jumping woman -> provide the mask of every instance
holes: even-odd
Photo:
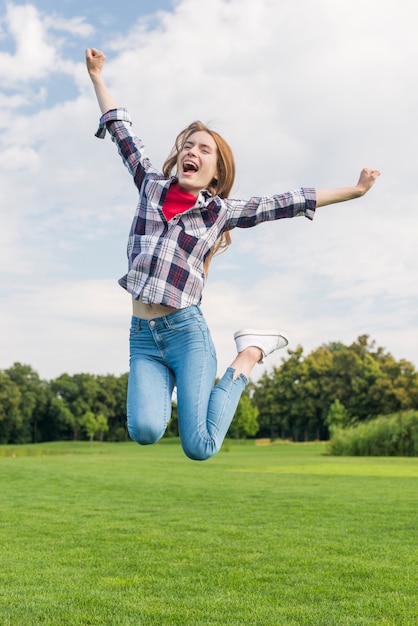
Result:
[[[128,271],[118,282],[132,295],[133,309],[130,332],[130,366],[127,401],[127,418],[130,437],[141,445],[153,444],[163,436],[171,415],[171,399],[175,385],[177,389],[179,435],[184,452],[192,460],[206,460],[219,451],[234,415],[237,405],[254,366],[274,351],[287,345],[287,337],[277,330],[246,329],[235,332],[237,355],[218,383],[214,385],[217,366],[215,349],[200,306],[209,264],[214,255],[229,246],[231,229],[252,227],[262,222],[300,216],[312,219],[317,207],[349,200],[362,196],[371,188],[379,174],[377,170],[363,168],[356,186],[329,190],[302,189],[278,195],[240,200],[229,198],[235,175],[234,159],[230,147],[220,135],[199,122],[193,122],[178,135],[171,153],[160,171],[151,165],[141,140],[132,132],[129,114],[114,101],[102,78],[105,55],[98,49],[86,49],[86,63],[102,115],[97,136],[103,138],[109,133],[138,190],[139,198],[128,240]]]

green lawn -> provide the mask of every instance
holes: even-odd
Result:
[[[13,626],[48,625],[220,626],[345,625],[413,625],[418,624],[418,458],[354,458],[325,456],[323,444],[255,446],[253,441],[245,444],[226,443],[223,450],[211,460],[201,463],[187,460],[176,442],[167,441],[145,449],[133,444],[69,443],[19,447],[0,447],[0,624]]]

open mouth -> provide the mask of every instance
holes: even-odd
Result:
[[[197,172],[199,168],[198,167],[195,163],[189,160],[185,160],[183,163],[183,172],[186,173],[193,172]]]

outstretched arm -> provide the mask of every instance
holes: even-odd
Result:
[[[86,59],[87,69],[93,84],[96,94],[100,109],[103,114],[112,109],[117,109],[117,104],[111,95],[104,82],[101,73],[106,57],[102,51],[92,48],[93,49],[88,48],[86,51]]]
[[[318,207],[354,199],[363,196],[372,187],[380,173],[378,170],[364,168],[361,172],[359,180],[355,186],[328,190],[316,190],[316,206]]]

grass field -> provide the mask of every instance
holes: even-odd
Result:
[[[0,624],[13,626],[48,625],[222,626],[349,625],[414,625],[418,623],[418,458],[354,458],[325,456],[323,444],[286,444],[263,446],[227,443],[219,454],[208,462],[192,462],[184,457],[177,442],[168,441],[145,449],[134,444],[66,443],[17,447],[0,447],[0,544]]]

